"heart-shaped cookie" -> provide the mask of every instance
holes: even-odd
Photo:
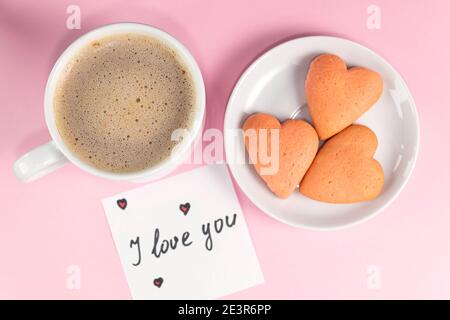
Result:
[[[268,114],[258,113],[247,118],[243,126],[244,134],[244,140],[249,156],[250,161],[254,165],[257,172],[265,182],[271,191],[280,198],[286,198],[291,195],[302,179],[305,173],[311,164],[318,149],[318,138],[317,134],[312,126],[306,122],[301,120],[287,120],[281,125],[277,118]]]
[[[383,91],[383,81],[379,74],[371,70],[360,67],[354,67],[347,69],[346,62],[337,56],[329,54],[324,54],[315,58],[310,65],[305,84],[306,96],[310,113],[316,130],[321,140],[325,140],[339,132],[350,125],[364,113],[371,108],[380,97]]]
[[[300,187],[300,192],[310,198],[321,201],[333,203],[352,203],[371,200],[378,196],[382,189],[384,181],[384,176],[382,167],[373,157],[377,148],[378,143],[376,135],[369,128],[359,125],[352,125],[339,133],[327,141],[319,151],[312,164],[302,180]]]

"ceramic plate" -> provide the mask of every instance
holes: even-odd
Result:
[[[345,39],[321,36],[314,36],[291,40],[273,48],[258,58],[242,75],[231,94],[226,111],[224,124],[225,140],[225,149],[230,169],[239,186],[252,202],[263,211],[274,218],[293,226],[315,229],[336,229],[364,221],[378,213],[396,198],[409,179],[417,158],[419,143],[419,123],[414,101],[406,84],[398,72],[384,59],[366,47]],[[274,196],[256,173],[254,167],[245,160],[246,154],[242,139],[236,136],[236,132],[249,114],[263,112],[274,115],[281,121],[293,118],[305,119],[310,122],[304,89],[305,78],[312,59],[322,53],[336,54],[345,60],[349,66],[362,66],[376,71],[382,76],[384,83],[384,92],[378,102],[355,123],[367,125],[377,134],[379,144],[375,157],[382,165],[385,175],[385,184],[380,195],[372,201],[353,204],[330,204],[309,199],[296,191],[287,199],[280,199]]]

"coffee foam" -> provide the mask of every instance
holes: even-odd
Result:
[[[61,137],[74,154],[82,160],[101,170],[119,173],[139,171],[153,166],[168,158],[177,142],[171,140],[171,133],[178,128],[191,128],[195,111],[195,92],[192,78],[188,70],[173,50],[159,41],[144,35],[125,34],[103,38],[86,45],[66,67],[64,73],[59,80],[54,98],[54,107],[56,124]]]

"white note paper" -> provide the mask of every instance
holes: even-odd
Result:
[[[134,299],[214,299],[260,284],[264,281],[246,224],[225,165],[209,165],[105,199],[103,204],[113,237],[132,295]]]

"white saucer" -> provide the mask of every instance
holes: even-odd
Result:
[[[399,73],[384,59],[369,49],[351,41],[334,37],[315,36],[295,39],[276,46],[261,56],[242,74],[229,99],[224,121],[225,149],[230,169],[239,186],[251,201],[264,212],[276,219],[293,226],[315,229],[336,229],[362,222],[378,213],[396,198],[408,180],[415,164],[419,146],[419,120],[412,95]],[[305,77],[311,60],[316,56],[323,53],[336,54],[345,60],[349,66],[363,66],[378,72],[384,80],[384,92],[379,101],[356,122],[366,125],[376,133],[379,143],[375,157],[382,165],[385,175],[385,184],[381,194],[373,201],[347,205],[329,204],[309,199],[296,191],[288,199],[282,200],[272,194],[250,164],[245,164],[245,150],[242,139],[234,138],[232,133],[239,129],[248,115],[257,112],[264,112],[274,115],[281,121],[291,118],[309,119],[304,90]]]

